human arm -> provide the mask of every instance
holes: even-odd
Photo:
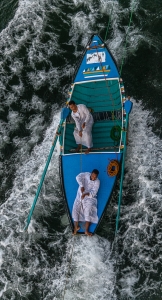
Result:
[[[73,112],[72,113],[71,115],[75,122],[76,126],[76,127],[80,133],[82,130],[82,128],[78,118],[77,118]]]
[[[86,124],[85,121],[82,125],[83,130],[84,129]]]
[[[91,117],[91,115],[88,108],[84,105],[83,104],[81,108],[83,113],[84,113],[85,117],[85,121],[82,126],[83,129],[86,125],[86,123],[88,123],[90,121]]]
[[[79,136],[82,137],[82,131],[79,131]]]
[[[98,178],[96,181],[95,179],[95,184],[93,186],[90,190],[89,193],[89,197],[92,198],[96,197],[98,191],[100,186],[100,181]]]
[[[89,191],[88,193],[83,193],[85,194],[82,193],[81,199],[84,199],[86,197],[84,196],[89,196],[90,195]]]
[[[81,187],[81,191],[82,195],[85,189],[84,187]]]
[[[83,173],[81,173],[76,176],[76,180],[78,183],[80,187],[81,191],[81,193],[83,193],[85,189],[84,187],[85,179],[85,174]]]

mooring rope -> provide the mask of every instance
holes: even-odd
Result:
[[[107,35],[108,33],[111,20],[111,15],[113,10],[113,6],[112,6],[109,19],[107,26],[107,28],[105,36],[104,41],[106,41]]]
[[[115,251],[115,263],[114,267],[117,271],[118,263],[118,257],[117,253],[119,253],[119,246],[117,238],[118,236],[118,230],[119,216],[119,212],[118,212],[116,220],[116,226],[115,237],[112,246],[111,251],[111,255],[114,254],[113,252]],[[134,9],[134,5],[135,7],[136,0],[134,0],[134,1],[131,8],[130,16],[129,20],[128,29],[126,33],[125,43],[123,51],[121,65],[119,75],[120,73],[120,77],[121,76],[123,68],[123,67],[125,60],[125,52],[127,45],[128,40],[128,36],[132,20]],[[114,288],[112,293],[112,297],[115,294],[116,290],[116,284],[117,280],[115,276],[114,283]],[[108,24],[107,29],[105,37],[105,41],[106,39],[110,23],[111,17],[111,15],[108,22]],[[119,203],[118,202],[119,208],[121,203]],[[112,14],[112,9],[111,12]]]
[[[71,249],[71,253],[69,263],[67,272],[65,274],[65,285],[63,293],[63,300],[65,299],[66,289],[68,280],[68,276],[72,261],[74,246],[74,240],[75,238],[74,237],[78,234],[74,234],[72,238],[72,242],[71,245],[72,245]],[[83,155],[82,146],[82,137],[80,137],[80,142],[81,146],[80,151],[81,152],[80,155],[80,174],[82,171],[82,153]],[[80,209],[81,211],[82,203],[82,198],[81,201]],[[78,216],[78,220],[79,222],[79,218],[80,210]]]
[[[74,236],[73,234],[72,238],[72,242],[71,246],[72,244],[70,258],[68,268],[66,272],[65,270],[65,284],[63,292],[63,298],[62,299],[64,300],[65,298],[66,291],[68,280],[68,276],[72,261],[74,246],[74,238],[75,240]]]
[[[112,104],[113,109],[115,106],[114,100],[112,95],[111,90],[108,83],[108,80],[106,80],[106,77],[104,69],[102,63],[102,59],[100,59],[99,54],[96,46],[96,50],[98,57],[98,59],[100,63],[101,67],[104,77],[107,89],[108,89],[108,95],[110,96],[110,100]],[[112,120],[117,123],[117,124],[121,129],[122,132],[122,129],[118,121],[115,117],[114,111],[115,110],[111,111],[112,116]]]
[[[122,69],[124,64],[125,56],[125,52],[128,40],[129,39],[127,39],[130,27],[130,25],[132,21],[133,11],[136,0],[135,0],[132,6],[132,7],[129,20],[128,29],[126,35],[125,45],[124,48],[122,57],[122,61],[120,69],[120,77],[122,73]]]
[[[80,156],[80,174],[82,171],[82,152],[83,154],[82,147],[82,137],[80,137],[80,142],[81,144],[80,153],[81,151]]]
[[[115,252],[115,262],[114,267],[116,271],[118,264],[118,257],[117,253],[119,253],[119,246],[117,242],[117,233],[115,233],[115,237],[111,248],[110,256],[111,258],[111,255],[114,255],[114,250]],[[117,280],[115,275],[114,279],[114,283],[113,285],[114,287],[112,292],[112,296],[114,296],[116,292],[116,288],[117,284],[116,285]]]
[[[123,52],[121,65],[119,75],[120,73],[120,77],[122,73],[122,69],[124,64],[125,56],[125,52],[128,40],[127,39],[127,38],[129,31],[132,20],[134,9],[134,5],[135,7],[136,0],[133,3],[131,10],[129,21],[128,28],[126,35],[126,38]],[[113,6],[112,6],[108,22],[105,36],[104,41],[106,41],[107,36],[109,29],[111,21],[111,17],[113,9]]]

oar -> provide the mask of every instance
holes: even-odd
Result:
[[[39,194],[41,190],[46,173],[51,159],[52,157],[53,152],[55,148],[58,137],[60,134],[62,129],[62,125],[68,115],[69,115],[70,109],[66,107],[62,109],[61,113],[61,117],[60,122],[56,131],[50,152],[44,169],[39,185],[34,199],[33,203],[28,216],[24,230],[27,230],[35,207]]]

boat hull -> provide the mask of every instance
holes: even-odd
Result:
[[[108,173],[108,166],[114,159],[120,165],[123,157],[122,140],[124,135],[122,130],[124,118],[123,113],[124,90],[121,82],[120,77],[116,63],[110,51],[99,36],[93,35],[85,50],[83,57],[78,66],[73,83],[70,88],[67,103],[72,99],[77,104],[85,104],[92,114],[94,119],[94,123],[92,131],[93,143],[92,151],[88,155],[84,154],[85,146],[82,147],[82,153],[75,153],[76,144],[73,134],[75,126],[74,121],[69,115],[64,125],[62,140],[60,162],[61,180],[70,221],[73,231],[74,225],[72,217],[72,211],[78,188],[78,184],[75,177],[80,173],[85,172],[92,172],[94,168],[99,170],[99,174],[100,186],[97,197],[97,212],[99,221],[98,224],[90,224],[89,231],[95,233],[107,206],[110,202],[111,197],[115,184],[117,178],[117,174],[111,177]],[[84,233],[85,229],[85,224],[80,224],[80,229],[78,233]]]
[[[72,210],[73,206],[76,196],[78,188],[78,184],[76,180],[77,175],[82,172],[90,172],[94,169],[98,169],[99,171],[100,188],[98,192],[97,199],[98,199],[97,204],[97,213],[99,220],[98,224],[91,224],[89,230],[90,232],[95,233],[104,213],[106,208],[109,203],[111,198],[112,192],[114,188],[117,176],[112,176],[114,177],[109,176],[107,171],[110,161],[117,160],[120,164],[122,157],[122,153],[91,153],[87,155],[83,154],[79,155],[78,154],[62,156],[60,157],[62,185],[64,195],[67,207],[67,211],[70,218],[70,222],[73,230]],[[82,226],[78,233],[84,233],[84,226]]]

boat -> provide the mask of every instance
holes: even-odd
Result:
[[[66,103],[61,112],[61,117],[43,173],[31,208],[24,229],[27,230],[39,196],[49,164],[54,150],[58,140],[60,145],[59,165],[60,177],[61,183],[72,231],[74,230],[74,223],[72,217],[73,204],[76,197],[78,186],[76,181],[76,177],[79,173],[86,172],[92,172],[93,169],[99,169],[99,174],[100,186],[97,198],[97,212],[99,221],[97,224],[91,223],[88,231],[94,235],[100,223],[110,201],[118,177],[120,174],[120,183],[118,203],[118,208],[116,220],[116,232],[118,232],[121,202],[122,198],[122,190],[124,174],[124,167],[126,152],[129,118],[132,107],[132,103],[129,98],[126,100],[123,81],[120,76],[116,62],[107,46],[99,35],[94,34],[90,39],[86,47],[82,57],[76,69],[73,82],[70,87]],[[93,116],[94,122],[92,131],[93,143],[93,147],[88,155],[84,154],[85,149],[83,146],[78,154],[75,150],[76,146],[73,134],[75,125],[68,104],[72,100],[77,104],[85,104]],[[80,229],[77,233],[82,235],[85,231],[85,222],[79,222]]]
[[[74,223],[72,217],[72,210],[74,201],[77,193],[78,185],[75,177],[82,172],[92,172],[93,169],[99,169],[100,186],[97,198],[97,212],[99,220],[97,224],[91,223],[89,229],[92,234],[96,232],[109,203],[118,177],[120,174],[120,184],[116,230],[118,230],[118,227],[122,194],[122,188],[124,173],[124,164],[126,152],[127,138],[127,134],[129,122],[129,117],[132,107],[132,103],[130,99],[126,99],[123,81],[120,76],[116,62],[107,46],[99,35],[94,34],[89,41],[86,47],[82,57],[77,66],[73,82],[70,87],[66,104],[62,111],[61,120],[65,119],[61,124],[59,136],[60,148],[60,176],[62,187],[72,231],[74,230]],[[68,107],[68,102],[72,100],[77,104],[84,104],[89,109],[93,116],[94,122],[92,131],[93,143],[93,147],[88,155],[84,154],[85,149],[84,145],[79,153],[75,152],[76,145],[73,133],[75,125]],[[83,234],[85,230],[85,224],[80,222],[78,234]]]

